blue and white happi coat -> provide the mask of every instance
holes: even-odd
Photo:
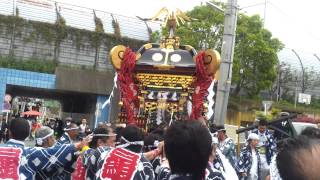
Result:
[[[216,151],[216,155],[214,160],[213,163],[214,168],[220,170],[225,171],[225,169],[222,161],[220,156],[222,155],[220,154],[217,152]]]
[[[152,165],[154,170],[155,176],[156,177],[157,177],[161,167],[161,158],[160,157],[156,157],[156,158],[150,161],[150,162]]]
[[[136,168],[131,176],[132,179],[137,180],[154,180],[155,178],[153,168],[150,162],[141,154],[135,153],[124,148],[97,147],[99,148],[93,150],[89,153],[84,153],[84,165],[87,169],[87,179],[92,180],[96,180],[108,179],[108,177],[122,173],[122,167],[117,166],[111,158],[109,162],[108,159],[115,155],[120,156],[125,156],[121,161],[128,158],[136,157],[139,158],[133,161],[122,163],[125,164],[129,164],[136,161]],[[118,149],[120,152],[115,153]]]
[[[72,167],[74,163],[75,159],[75,157],[73,154],[72,160],[65,166],[58,169],[53,169],[45,170],[37,172],[36,177],[39,180],[70,180],[71,178],[71,174],[74,169]],[[64,133],[56,142],[55,146],[57,146],[66,144],[70,144],[73,142],[67,133]]]
[[[71,178],[71,174],[74,170],[76,159],[77,161],[77,156],[75,155],[72,156],[72,161],[70,161],[63,169],[61,173],[60,171],[58,175],[54,177],[54,179],[59,180],[70,180]],[[69,144],[73,143],[72,139],[70,137],[66,131],[61,137],[57,140],[56,145]]]
[[[264,134],[266,138],[266,142],[265,142],[264,146],[266,149],[266,158],[268,165],[270,165],[272,157],[275,155],[276,151],[276,143],[274,138],[272,134],[269,130],[266,130]],[[259,130],[257,129],[253,130],[252,133],[254,133],[258,135],[260,135]]]
[[[277,161],[276,163],[277,154],[273,156],[270,164],[270,179],[273,180],[282,180],[281,176],[280,175],[279,171],[277,167]]]
[[[71,144],[72,142],[72,141],[69,135],[65,132],[57,141],[56,143],[57,145],[66,144]]]
[[[226,138],[223,142],[219,143],[218,142],[218,147],[219,149],[222,153],[229,161],[232,166],[235,167],[237,160],[235,145],[232,139],[230,138]]]
[[[41,148],[37,147],[33,148],[25,147],[24,142],[11,139],[4,144],[0,145],[0,169],[2,170],[0,173],[0,179],[29,180],[35,179],[36,172],[47,169],[58,169],[64,166],[71,161],[73,155],[76,151],[75,145],[65,145],[57,146],[50,148]]]
[[[76,170],[72,173],[71,178],[73,180],[89,180],[94,179],[95,175],[96,174],[91,174],[89,170],[85,164],[87,164],[89,159],[94,152],[94,149],[90,148],[80,154],[77,159],[75,169]]]
[[[170,169],[167,167],[161,167],[159,173],[157,177],[157,180],[193,180],[192,176],[190,175],[184,175],[172,174]],[[212,163],[209,162],[205,171],[205,180],[225,180],[224,176],[222,174],[219,170],[215,169]]]
[[[216,149],[216,155],[214,160],[212,164],[214,168],[220,171],[222,171],[221,172],[223,176],[226,180],[238,180],[237,170],[232,166],[228,159],[223,155],[219,149]]]
[[[83,156],[82,163],[83,161],[83,166],[85,167],[86,171],[86,180],[92,180],[96,179],[96,174],[98,170],[97,167],[97,162],[100,157],[101,153],[102,153],[105,151],[110,150],[110,148],[108,147],[99,147],[96,149],[91,149],[91,148],[84,152],[82,156]]]
[[[246,146],[241,149],[240,154],[237,165],[237,169],[239,174],[242,173],[246,173],[248,176],[246,177],[249,177],[249,172],[250,174],[251,167],[253,162],[252,151],[250,146]],[[257,149],[256,148],[256,152],[258,163],[257,171],[258,177],[259,180],[260,180],[261,177],[260,172],[261,164],[260,155]],[[244,179],[246,179],[245,177]]]

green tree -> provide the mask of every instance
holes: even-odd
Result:
[[[250,97],[255,96],[262,90],[270,89],[277,75],[277,67],[278,61],[277,52],[282,49],[283,45],[278,39],[272,37],[271,32],[263,28],[262,21],[258,15],[251,16],[251,17],[241,14],[238,19],[236,42],[234,57],[233,77],[232,81],[236,86],[234,94],[238,94],[242,88]],[[240,77],[240,69],[243,69],[243,73]]]
[[[222,13],[214,11],[210,7],[206,6],[197,6],[191,11],[186,14],[196,20],[187,23],[182,26],[178,26],[176,31],[176,35],[181,37],[181,43],[190,45],[197,49],[207,48],[211,48],[220,50],[222,42],[223,26],[224,16]]]
[[[233,73],[232,82],[236,87],[232,93],[237,96],[242,89],[250,97],[258,95],[261,90],[265,90],[271,88],[276,77],[278,57],[277,56],[277,52],[283,48],[283,44],[276,38],[273,38],[271,32],[263,28],[263,24],[261,19],[258,15],[250,16],[239,14],[238,17],[235,48],[234,55]],[[197,21],[190,22],[177,28],[176,35],[181,37],[181,44],[187,44],[192,46],[199,50],[202,49],[213,48],[220,51],[222,42],[223,32],[223,26],[224,14],[213,10],[213,9],[207,6],[198,6],[186,13]],[[240,69],[243,69],[243,74],[240,76]]]
[[[302,93],[305,93],[306,90],[311,90],[315,87],[317,86],[318,82],[318,74],[314,69],[313,67],[309,68],[304,68],[304,81],[303,85],[301,81],[301,89]]]

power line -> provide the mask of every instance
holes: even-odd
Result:
[[[305,30],[307,31],[309,36],[313,38],[317,38],[315,39],[320,40],[320,37],[317,36],[307,28],[305,28],[306,27],[310,27],[309,23],[308,26],[305,26],[306,25],[305,21],[297,21],[292,19],[297,19],[290,16],[290,15],[276,5],[269,0],[268,2],[267,0],[268,4],[270,4],[272,6],[279,12],[285,16],[292,22],[295,24],[299,25],[300,28],[301,26],[301,24],[297,24],[297,22],[302,23],[304,23],[304,29]]]
[[[242,10],[246,8],[254,7],[266,4],[263,2],[264,3],[259,3],[246,6],[238,8],[240,9],[238,10]]]

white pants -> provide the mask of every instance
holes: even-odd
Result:
[[[269,173],[270,168],[267,162],[266,156],[265,154],[261,154],[260,156],[261,164],[260,172],[261,178],[262,179],[264,180]]]

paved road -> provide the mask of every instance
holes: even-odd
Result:
[[[35,145],[35,140],[26,140],[25,143],[26,146],[30,147],[34,147]]]
[[[237,143],[238,135],[237,137],[236,131],[238,128],[237,126],[229,125],[225,124],[225,127],[227,132],[226,132],[228,136],[229,137],[233,139],[235,143]],[[240,143],[245,143],[246,141],[245,137],[245,133],[241,133],[240,136]]]

